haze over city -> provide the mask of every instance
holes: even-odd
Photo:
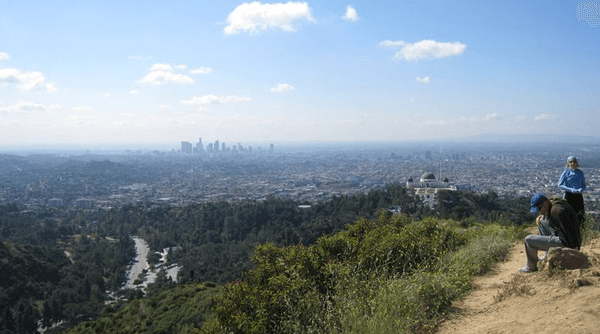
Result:
[[[161,143],[177,148],[181,141],[197,142],[198,137],[230,143],[281,142],[415,141],[457,138],[492,134],[512,138],[516,136],[561,134],[598,138],[600,71],[598,12],[600,2],[554,1],[514,1],[492,2],[470,1],[333,1],[298,2],[188,1],[169,2],[161,1],[0,1],[0,145],[5,148],[62,145],[146,144]]]

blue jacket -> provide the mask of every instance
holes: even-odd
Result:
[[[566,168],[561,175],[558,182],[558,187],[564,191],[562,192],[568,192],[576,194],[582,194],[586,189],[584,173],[579,169],[572,169]]]

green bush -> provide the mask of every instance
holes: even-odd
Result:
[[[337,281],[335,300],[336,309],[335,313],[338,318],[339,327],[328,332],[334,333],[431,333],[435,331],[437,324],[453,301],[467,294],[471,288],[471,277],[489,270],[495,262],[503,258],[510,250],[516,234],[516,230],[495,225],[480,225],[464,233],[467,244],[457,251],[445,254],[435,266],[427,271],[422,271],[396,278],[374,273],[367,280],[350,275]]]
[[[585,221],[583,224],[581,229],[582,245],[588,241],[596,237],[600,234],[600,223],[595,215],[587,214],[585,216]]]
[[[423,282],[414,282],[415,289],[407,289],[411,296],[420,296],[427,315],[437,314],[438,310],[455,296],[454,286],[431,278],[439,260],[465,243],[467,238],[437,220],[430,218],[413,222],[409,217],[400,215],[393,216],[381,215],[377,221],[360,219],[345,230],[334,235],[320,238],[315,245],[307,247],[300,246],[280,247],[270,244],[258,246],[252,259],[256,267],[247,273],[242,280],[226,285],[218,300],[215,309],[216,320],[204,328],[210,332],[245,333],[295,333],[352,331],[344,322],[350,314],[362,314],[366,317],[371,315],[362,308],[347,308],[345,304],[368,305],[380,295],[382,287],[368,285],[400,277],[410,277],[431,280],[431,289]]]
[[[191,283],[169,288],[147,298],[134,299],[125,305],[106,308],[101,316],[97,320],[83,322],[68,331],[68,333],[192,333],[198,333],[204,322],[210,318],[213,300],[219,289],[214,284],[206,283]]]
[[[234,333],[284,333],[289,326],[291,322],[310,322],[310,319],[304,319],[304,315],[308,315],[315,304],[323,305],[327,297],[328,285],[328,280],[323,271],[324,263],[316,253],[314,247],[294,246],[283,248],[269,243],[257,247],[253,259],[256,268],[246,273],[242,281],[235,282],[225,285],[222,297],[218,302],[215,311],[221,326]]]

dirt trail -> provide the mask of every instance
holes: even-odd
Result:
[[[439,333],[443,334],[454,333],[488,333],[492,334],[507,333],[572,333],[577,334],[600,333],[600,239],[595,239],[582,247],[582,251],[588,255],[593,265],[587,270],[561,270],[551,275],[547,270],[529,274],[523,274],[516,271],[526,262],[523,242],[515,244],[506,261],[497,265],[494,271],[474,279],[474,289],[470,295],[454,303],[457,313],[453,314],[440,328]]]

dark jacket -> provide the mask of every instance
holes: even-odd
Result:
[[[567,247],[575,249],[579,249],[581,245],[580,223],[575,212],[572,207],[567,204],[563,201],[555,201],[551,200],[552,204],[550,211],[551,220],[550,225],[554,230],[556,236],[558,236],[562,243]]]

